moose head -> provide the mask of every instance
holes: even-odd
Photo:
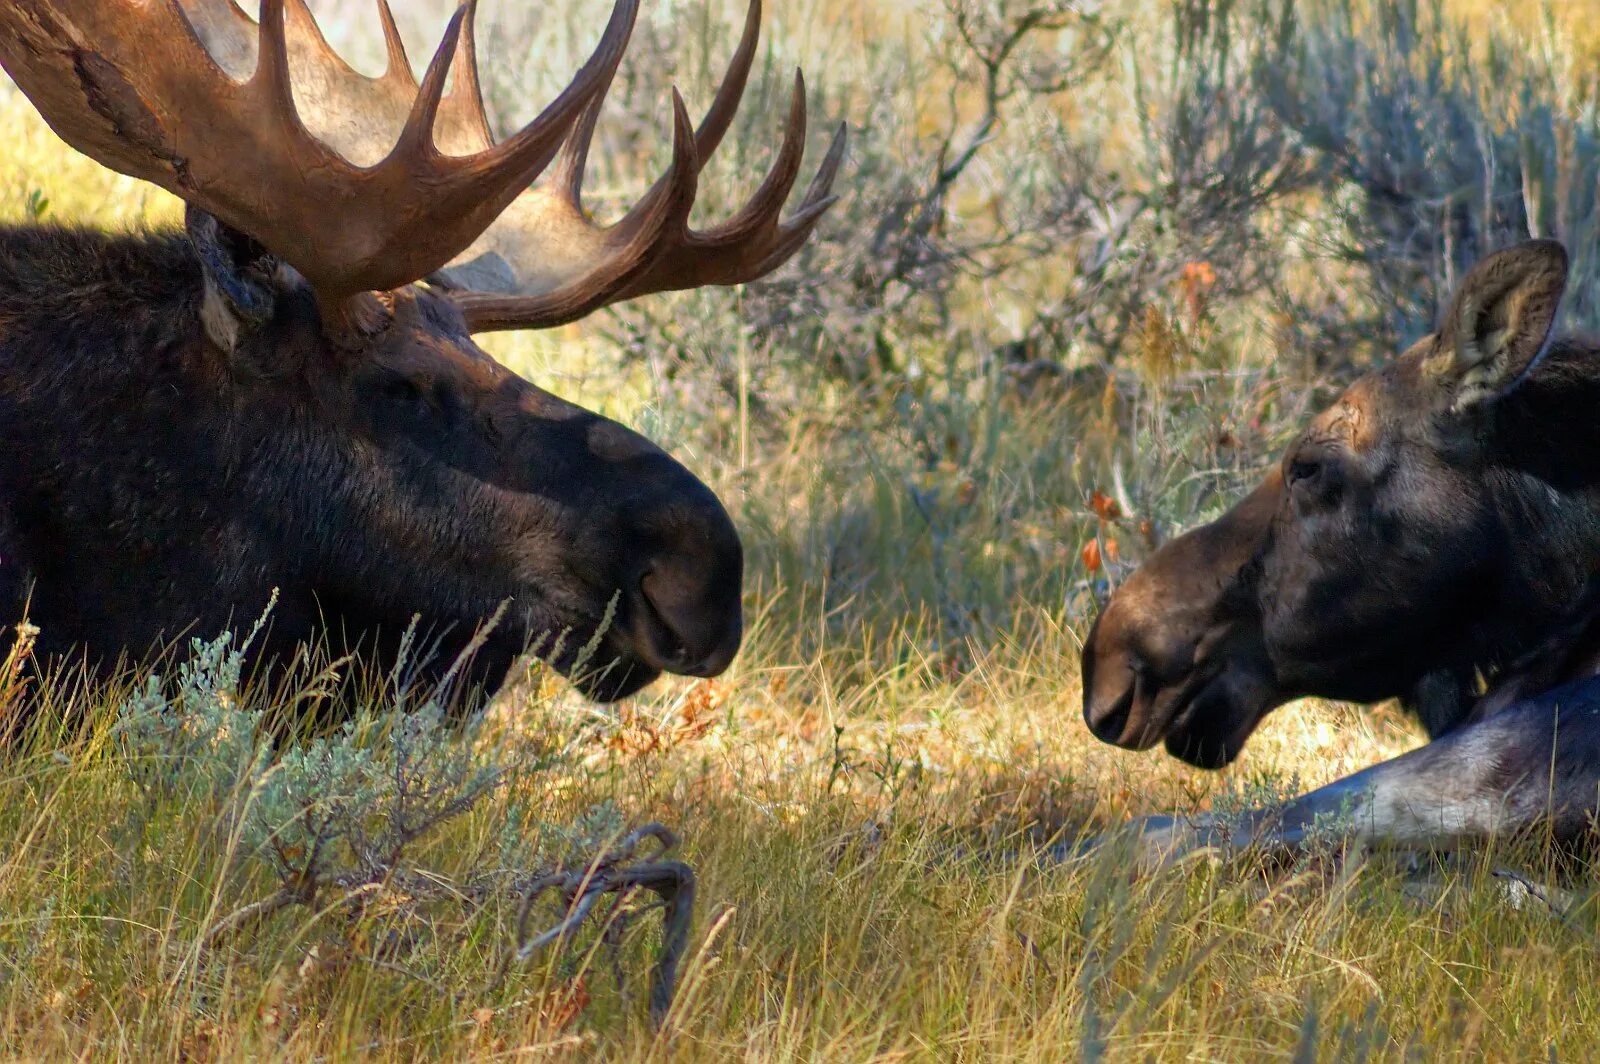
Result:
[[[828,206],[844,143],[842,127],[794,214],[780,216],[799,171],[807,119],[799,75],[780,147],[765,180],[732,219],[705,230],[689,226],[701,172],[731,125],[756,54],[760,5],[754,0],[727,73],[698,127],[672,93],[672,159],[656,183],[612,226],[596,225],[582,204],[582,182],[599,111],[630,37],[639,0],[618,0],[591,58],[541,115],[503,141],[493,137],[479,92],[471,2],[458,9],[419,85],[385,1],[377,4],[388,47],[388,72],[372,79],[350,68],[328,45],[303,0],[263,0],[258,21],[223,0],[18,0],[0,9],[0,62],[61,138],[104,165],[166,188],[187,203],[187,239],[148,237],[119,242],[37,230],[7,235],[0,287],[0,439],[16,457],[0,480],[10,580],[21,566],[42,646],[87,650],[96,661],[141,654],[187,630],[237,623],[279,590],[268,653],[320,635],[395,653],[415,616],[428,625],[435,659],[448,660],[504,604],[504,620],[477,654],[478,679],[493,685],[530,641],[568,672],[587,656],[581,687],[600,700],[628,695],[664,671],[707,677],[726,668],[741,642],[740,540],[719,499],[684,467],[634,432],[545,392],[499,365],[472,341],[477,332],[551,327],[648,293],[751,281],[779,267],[804,243]]]
[[[1592,410],[1600,394],[1600,349],[1582,340],[1550,338],[1567,277],[1568,256],[1555,241],[1533,241],[1487,256],[1466,276],[1439,328],[1389,364],[1357,380],[1297,438],[1259,486],[1221,518],[1165,544],[1115,592],[1092,629],[1083,654],[1084,716],[1100,739],[1135,750],[1163,742],[1173,755],[1208,768],[1230,763],[1267,712],[1294,698],[1311,695],[1364,702],[1407,698],[1435,736],[1462,722],[1479,679],[1536,643],[1581,591],[1600,545],[1600,437]]]

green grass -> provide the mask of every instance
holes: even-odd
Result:
[[[613,358],[599,324],[492,341],[493,352],[544,385],[650,431],[710,480],[738,517],[750,552],[748,644],[729,674],[713,682],[664,681],[626,707],[589,707],[547,674],[503,694],[478,740],[488,750],[558,752],[428,838],[409,860],[439,883],[462,884],[523,825],[570,825],[605,809],[630,826],[660,820],[678,831],[699,881],[697,916],[675,1006],[659,1033],[646,1020],[645,987],[655,931],[641,923],[614,955],[591,929],[489,988],[516,916],[504,898],[470,912],[383,887],[362,914],[295,907],[213,949],[201,942],[218,921],[276,889],[267,864],[240,856],[228,796],[185,790],[152,797],[137,785],[141,763],[115,730],[123,689],[48,691],[59,715],[87,722],[77,734],[32,733],[0,757],[0,1052],[24,1059],[456,1059],[1035,1060],[1588,1060],[1600,1045],[1600,955],[1591,875],[1566,873],[1578,905],[1565,921],[1507,904],[1491,869],[1508,863],[1545,876],[1538,854],[1484,854],[1445,872],[1427,892],[1393,862],[1313,863],[1291,870],[1197,864],[1135,882],[1113,852],[1065,866],[1034,861],[1038,848],[1147,813],[1198,810],[1238,792],[1315,786],[1416,745],[1420,733],[1394,711],[1302,702],[1271,717],[1238,764],[1217,775],[1099,745],[1080,724],[1077,655],[1100,583],[1138,561],[1144,519],[1162,536],[1214,514],[1244,487],[1330,383],[1277,356],[1268,326],[1241,313],[1223,337],[1141,374],[1111,403],[1098,387],[1025,401],[924,340],[924,376],[870,416],[851,417],[853,394],[836,381],[818,384],[781,424],[746,432],[730,417],[706,425],[646,366]],[[180,214],[171,197],[104,171],[61,147],[19,98],[0,88],[0,215],[121,226],[172,223]],[[1088,503],[1094,490],[1118,493],[1131,514],[1102,526]],[[1122,564],[1086,573],[1082,549],[1116,540]]]

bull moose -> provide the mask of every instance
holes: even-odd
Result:
[[[281,595],[257,658],[279,661],[319,639],[391,664],[420,614],[437,662],[450,663],[503,603],[508,610],[471,662],[472,680],[492,689],[532,641],[569,675],[589,653],[579,689],[601,701],[629,695],[664,671],[706,677],[726,668],[741,642],[742,544],[719,499],[679,463],[636,433],[541,390],[499,365],[472,342],[477,332],[551,327],[648,293],[752,281],[790,259],[827,209],[845,145],[842,126],[796,211],[781,215],[802,163],[807,107],[799,74],[775,163],[743,209],[711,229],[688,225],[702,169],[731,125],[755,57],[761,5],[753,0],[730,66],[698,128],[673,92],[671,161],[649,191],[614,225],[596,225],[582,206],[582,182],[599,111],[629,40],[639,0],[617,0],[591,58],[543,112],[508,139],[494,138],[480,95],[470,1],[456,12],[419,85],[384,0],[376,4],[388,47],[388,71],[375,79],[350,68],[327,43],[303,0],[263,0],[256,20],[227,0],[9,0],[0,7],[0,63],[60,137],[101,164],[168,189],[187,203],[185,230],[121,236],[36,225],[0,229],[0,623],[9,632],[26,615],[40,630],[37,651],[104,669],[145,658],[183,632],[215,633],[255,616]]]
[[[1537,828],[1560,841],[1582,836],[1600,807],[1600,585],[1592,582],[1600,548],[1600,342],[1551,334],[1569,272],[1566,251],[1555,241],[1533,241],[1488,255],[1464,279],[1437,332],[1354,383],[1297,438],[1259,486],[1221,518],[1163,545],[1110,597],[1083,651],[1083,707],[1088,726],[1102,740],[1135,750],[1163,743],[1171,754],[1203,767],[1232,762],[1266,713],[1292,699],[1311,695],[1365,702],[1397,697],[1418,712],[1431,743],[1289,802],[1226,824],[1211,818],[1149,818],[1135,832],[1143,858],[1162,862],[1202,844],[1298,846],[1321,817],[1336,817],[1358,843],[1411,849],[1453,845]],[[1479,677],[1489,678],[1490,692],[1478,698]]]

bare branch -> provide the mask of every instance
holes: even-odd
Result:
[[[517,917],[514,949],[507,953],[490,984],[491,991],[501,985],[512,963],[524,964],[546,946],[564,940],[587,920],[597,903],[609,893],[626,897],[634,891],[645,890],[659,897],[663,916],[663,935],[651,981],[650,1012],[653,1024],[659,1028],[668,1014],[675,993],[678,968],[687,946],[692,920],[696,881],[691,868],[681,861],[658,860],[679,844],[676,836],[661,824],[650,824],[629,833],[616,848],[581,870],[544,876],[529,885]],[[539,898],[551,890],[557,890],[565,903],[564,917],[543,931],[531,933],[532,909]],[[622,866],[632,860],[640,843],[652,838],[661,846],[652,862]]]

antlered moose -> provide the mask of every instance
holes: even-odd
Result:
[[[1097,620],[1083,653],[1084,717],[1098,738],[1134,750],[1163,743],[1171,754],[1207,768],[1233,761],[1266,712],[1308,694],[1367,702],[1399,696],[1422,717],[1432,743],[1238,823],[1150,817],[1135,832],[1142,856],[1158,862],[1212,843],[1297,847],[1320,818],[1335,818],[1362,844],[1410,848],[1452,845],[1538,828],[1567,841],[1585,833],[1600,805],[1600,584],[1591,584],[1600,551],[1600,343],[1550,334],[1567,281],[1568,257],[1558,242],[1533,241],[1487,256],[1465,278],[1439,328],[1391,363],[1359,379],[1297,439],[1262,484],[1224,516],[1163,546],[1116,591]],[[1492,680],[1488,695],[1477,697],[1478,676]]]
[[[187,202],[186,231],[125,236],[38,226],[0,228],[0,620],[8,634],[27,611],[42,655],[83,659],[99,670],[146,657],[179,635],[216,633],[261,614],[275,588],[280,596],[259,654],[276,661],[319,639],[392,665],[416,615],[435,669],[452,662],[503,603],[508,611],[472,660],[471,679],[492,689],[531,641],[567,673],[589,652],[579,687],[597,700],[626,696],[665,671],[707,677],[726,668],[741,642],[742,545],[719,499],[686,469],[636,433],[543,391],[500,366],[472,342],[475,332],[553,326],[647,293],[755,280],[791,258],[828,207],[844,144],[842,126],[794,214],[780,217],[801,165],[807,113],[799,75],[776,161],[747,204],[726,222],[701,231],[688,225],[703,167],[731,125],[756,54],[760,4],[754,0],[728,70],[698,128],[672,94],[672,161],[650,190],[613,226],[593,223],[580,190],[599,111],[631,35],[639,0],[618,0],[591,58],[541,115],[504,141],[492,136],[479,91],[471,2],[458,9],[419,85],[385,2],[376,3],[388,46],[388,72],[372,79],[347,66],[325,41],[304,0],[263,0],[255,21],[228,0],[9,0],[0,7],[0,63],[60,137],[101,164],[166,188]]]

